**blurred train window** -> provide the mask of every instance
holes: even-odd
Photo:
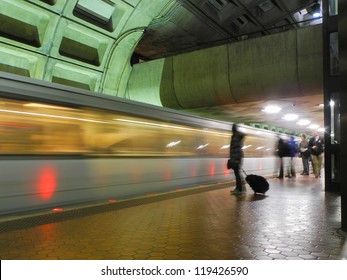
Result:
[[[13,154],[30,155],[78,155],[111,156],[186,156],[191,157],[200,156],[229,157],[230,132],[189,126],[133,116],[105,110],[89,108],[73,108],[21,101],[0,99],[0,153],[9,155]],[[273,155],[274,137],[259,137],[255,135],[246,135],[244,151],[246,157],[260,157]]]
[[[79,0],[76,4],[73,14],[77,17],[92,24],[111,32],[115,30],[115,24],[113,20],[113,16],[116,11],[116,7],[112,2],[105,0]]]
[[[0,105],[1,122],[0,123],[0,148],[1,154],[50,154],[73,153],[81,153],[83,151],[83,144],[81,141],[79,130],[79,125],[77,121],[69,118],[69,111],[74,109],[55,106],[49,106],[41,104],[36,105],[32,103],[17,101],[1,100]]]

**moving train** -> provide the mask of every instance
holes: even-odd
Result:
[[[125,199],[163,193],[207,183],[231,181],[235,176],[225,167],[228,158],[232,124],[208,119],[168,109],[90,92],[89,91],[2,73],[0,79],[0,215],[86,203]],[[244,126],[240,127],[246,135],[244,146],[245,157],[243,166],[246,172],[262,175],[272,174],[275,167],[275,148],[278,136],[273,132]]]

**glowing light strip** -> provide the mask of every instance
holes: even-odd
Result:
[[[170,148],[175,146],[181,143],[181,140],[177,140],[179,141],[175,141],[170,143],[165,146],[168,148]]]
[[[211,134],[227,136],[230,137],[230,134],[217,132],[214,132],[206,130],[202,130],[190,128],[176,126],[164,124],[160,124],[148,122],[138,121],[134,120],[120,119],[114,119],[114,120],[122,122],[127,122],[132,123],[145,125],[156,126],[160,127],[177,129],[181,130],[194,131],[207,133]]]
[[[220,148],[221,149],[227,149],[231,146],[229,145],[225,145]]]
[[[206,144],[202,145],[201,144],[198,148],[197,146],[197,150],[202,149],[203,149],[209,145],[209,143]]]
[[[246,149],[252,146],[253,145],[245,145],[247,146],[243,146],[242,149]]]
[[[62,116],[45,114],[28,112],[23,112],[19,111],[11,110],[0,109],[0,112],[16,114],[22,115],[26,115],[42,117],[47,117],[60,119],[64,119],[82,121],[87,122],[98,123],[107,124],[108,122],[93,120],[84,119],[80,118],[66,117]]]
[[[22,105],[25,107],[45,108],[53,109],[66,110],[71,110],[70,108],[58,106],[52,105],[43,104],[39,103],[29,103]]]
[[[256,150],[259,150],[264,148],[264,146],[259,146],[261,147],[257,147]]]

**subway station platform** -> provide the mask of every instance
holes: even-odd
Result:
[[[340,194],[324,192],[323,179],[299,175],[295,178],[277,179],[269,179],[270,189],[265,195],[254,195],[248,185],[246,194],[231,196],[230,191],[234,182],[197,187],[193,189],[160,195],[111,203],[71,208],[57,213],[45,212],[19,216],[1,217],[0,224],[0,256],[2,260],[139,260],[318,260],[338,260],[345,238],[339,229],[341,221],[340,212]]]

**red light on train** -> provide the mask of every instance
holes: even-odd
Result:
[[[111,199],[107,201],[110,203],[116,203],[117,201],[118,200]]]
[[[194,166],[191,166],[191,177],[196,177],[197,175],[197,170],[196,166],[192,165]]]
[[[164,179],[167,180],[167,181],[172,179],[172,177],[171,170],[165,170],[164,175]]]
[[[155,196],[155,194],[153,193],[147,193],[149,194],[145,194],[149,197]]]
[[[56,172],[54,168],[50,166],[46,166],[48,167],[43,167],[41,171],[40,169],[38,188],[39,188],[39,197],[45,200],[49,200],[52,197],[56,190],[57,181],[56,178]]]
[[[214,176],[215,174],[215,167],[213,163],[212,163],[209,168],[209,170],[210,176]]]
[[[53,208],[52,211],[55,212],[61,212],[65,209],[61,208]]]

